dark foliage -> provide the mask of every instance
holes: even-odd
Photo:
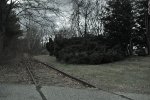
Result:
[[[128,51],[127,49],[130,44],[131,49],[132,47],[130,43],[131,43],[131,42],[133,30],[132,29],[134,25],[134,20],[132,10],[132,6],[130,0],[110,0],[108,2],[107,1],[108,7],[106,8],[107,14],[103,19],[105,34],[108,38],[111,43],[112,41],[112,43],[117,45],[121,45],[122,50],[127,52]],[[130,54],[129,52],[128,54]]]
[[[22,31],[20,29],[20,25],[18,24],[19,18],[18,18],[13,10],[14,5],[15,4],[11,3],[10,4],[6,2],[9,0],[1,0],[0,3],[0,55],[1,55],[0,59],[4,60],[4,56],[6,58],[12,58],[9,56],[13,56],[14,57],[16,53],[17,49],[16,51],[18,44],[17,46],[18,40],[18,38],[21,34],[22,36]]]
[[[7,47],[11,45],[12,40],[16,39],[20,36],[22,35],[22,31],[20,29],[20,25],[18,24],[19,18],[18,19],[13,11],[12,11],[8,17],[8,19],[7,19],[5,28],[6,30],[4,36],[4,40],[3,49],[7,49]]]
[[[148,10],[148,0],[137,0],[133,3],[135,3],[134,6],[135,6],[134,9],[134,18],[136,23],[135,26],[134,32],[133,36],[134,34],[133,38],[134,37],[133,41],[135,45],[140,45],[142,47],[146,47],[146,24],[145,22]]]
[[[58,61],[75,64],[96,64],[107,63],[117,61],[122,59],[126,56],[123,55],[126,53],[121,52],[120,45],[114,45],[108,41],[107,40],[104,36],[100,35],[98,36],[88,35],[85,37],[75,37],[67,39],[65,38],[55,38],[54,43],[54,49],[52,49],[53,47],[51,49],[54,50],[54,54],[56,57]],[[50,50],[50,44],[52,43],[52,46],[53,44],[53,42],[50,43],[50,42],[46,44],[49,48],[49,52]]]
[[[102,19],[104,27],[104,35],[94,36],[95,35],[86,34],[82,37],[73,37],[68,39],[61,36],[57,36],[54,41],[54,54],[59,61],[70,63],[81,64],[95,64],[108,63],[120,60],[130,55],[132,55],[133,51],[133,45],[137,45],[142,44],[142,45],[146,44],[145,41],[146,38],[144,32],[145,32],[144,19],[145,10],[144,6],[145,2],[144,0],[139,4],[137,5],[136,9],[140,8],[140,9],[143,9],[137,12],[132,9],[134,8],[133,7],[131,0],[111,0],[107,1],[108,6],[105,9],[107,13]],[[144,49],[141,49],[138,53],[143,56]],[[136,12],[137,16],[135,16],[134,12]],[[135,26],[137,24],[141,26]],[[144,9],[141,8],[140,7],[144,8]]]
[[[46,48],[49,52],[50,57],[51,56],[54,55],[54,43],[52,39],[50,38],[49,37],[49,41],[50,42],[46,43]]]

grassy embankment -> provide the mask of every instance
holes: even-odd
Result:
[[[51,57],[47,55],[44,55],[40,56],[36,56],[35,58],[39,60],[43,61],[50,64],[67,73],[77,77],[93,84],[100,88],[112,91],[121,92],[125,92],[142,93],[146,93],[150,94],[150,57],[134,57],[126,59],[126,60],[113,63],[97,65],[77,65],[61,63],[56,61],[55,57]]]

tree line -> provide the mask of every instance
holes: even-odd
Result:
[[[150,49],[149,19],[148,8],[148,0],[86,0],[71,0],[72,6],[72,12],[70,20],[71,26],[65,30],[55,31],[55,20],[48,16],[50,14],[54,14],[59,16],[60,11],[59,7],[56,7],[60,4],[54,0],[43,0],[45,1],[37,0],[0,0],[0,52],[1,58],[11,54],[13,55],[18,53],[17,49],[18,50],[23,49],[23,50],[27,49],[28,53],[32,53],[36,52],[41,49],[42,45],[47,39],[50,35],[48,34],[54,32],[52,33],[56,34],[55,39],[50,39],[50,42],[46,45],[51,54],[56,56],[59,60],[63,60],[67,62],[85,63],[89,61],[97,63],[110,62],[125,58],[133,54],[133,47],[136,47],[139,51],[139,55],[143,55],[144,49],[147,47],[149,55]],[[67,61],[64,59],[71,59],[72,57],[73,61]],[[25,33],[27,35],[22,35]],[[91,60],[96,59],[93,61]]]
[[[6,57],[14,56],[22,50],[25,52],[31,53],[32,52],[33,53],[39,50],[41,45],[42,39],[44,36],[46,32],[45,32],[46,30],[48,34],[48,30],[45,29],[55,27],[54,25],[54,21],[48,16],[47,17],[48,12],[50,14],[59,14],[59,8],[56,7],[57,3],[54,2],[56,1],[50,0],[43,0],[45,1],[37,0],[0,0],[0,60],[2,60]],[[39,28],[40,26],[40,30]]]

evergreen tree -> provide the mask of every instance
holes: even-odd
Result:
[[[134,39],[133,43],[134,42],[136,46],[142,47],[144,46],[145,48],[147,44],[146,41],[147,43],[146,39],[147,41],[146,30],[146,18],[148,11],[148,0],[136,0],[132,3],[134,4],[133,6],[134,10],[133,8],[134,13],[135,25],[134,32],[135,30],[134,35]]]
[[[49,37],[49,41],[50,42],[46,43],[46,48],[49,52],[50,57],[51,56],[54,55],[54,42],[51,37],[50,39]]]
[[[115,45],[120,45],[123,51],[126,52],[130,50],[126,49],[129,47],[130,44],[130,48],[132,48],[131,44],[132,30],[134,24],[133,19],[132,6],[130,0],[109,0],[107,3],[108,6],[106,7],[107,15],[103,18],[104,26],[104,33],[108,38],[111,42],[112,43]]]
[[[134,18],[135,22],[134,33],[134,40],[133,38],[134,45],[138,47],[138,49],[143,49],[143,47],[147,47],[148,52],[144,52],[144,53],[148,53],[149,56],[150,52],[150,31],[149,33],[150,29],[149,30],[150,22],[150,15],[148,13],[148,7],[149,9],[148,4],[149,0],[133,0],[133,6]]]
[[[8,0],[1,0],[0,3],[0,54],[2,58],[2,55],[8,54],[8,52],[11,52],[12,54],[12,48],[16,46],[17,44],[13,42],[17,40],[18,36],[22,35],[22,31],[20,30],[20,26],[18,22],[19,21],[19,17],[18,19],[14,11],[13,10],[13,9],[15,5],[11,2],[12,3],[8,3]]]
[[[6,31],[5,35],[10,38],[13,38],[14,36],[17,37],[21,35],[22,35],[22,31],[20,29],[20,24],[18,23],[19,19],[16,15],[15,12],[12,11],[8,18],[6,22]]]
[[[6,24],[5,28],[6,30],[4,36],[5,37],[4,42],[4,48],[8,48],[6,47],[9,46],[9,45],[11,41],[11,40],[16,39],[21,35],[22,35],[22,31],[20,30],[20,26],[18,22],[19,20],[19,18],[17,18],[15,13],[12,11],[9,16],[7,20],[6,19]]]

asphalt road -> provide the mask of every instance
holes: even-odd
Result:
[[[0,100],[128,100],[126,99],[121,97],[113,94],[102,91],[95,89],[76,89],[61,87],[57,87],[47,86],[37,87],[33,85],[20,85],[4,84],[0,84]],[[137,100],[150,100],[150,95],[135,94],[127,93],[119,93],[125,95],[132,98],[132,99]]]

